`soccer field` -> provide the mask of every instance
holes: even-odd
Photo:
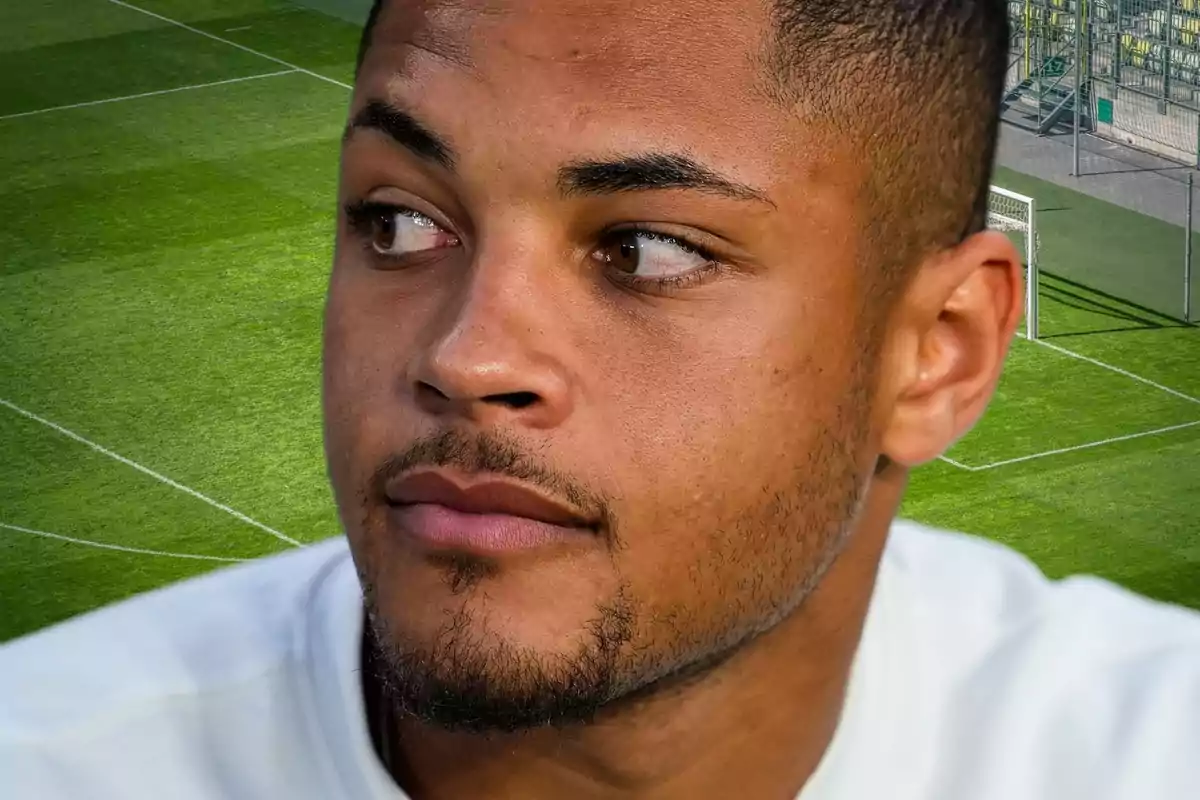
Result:
[[[320,312],[332,245],[337,151],[358,35],[354,25],[280,0],[21,0],[0,7],[0,503],[0,640],[179,578],[338,534],[338,524],[324,476],[319,407]],[[1151,595],[1200,607],[1200,331],[1047,276],[1042,284],[1042,341],[1018,341],[998,396],[986,418],[947,458],[917,472],[904,513],[912,518],[990,536],[1027,553],[1052,575],[1089,571]],[[1036,180],[1002,171],[994,181],[1058,209],[1041,217],[1041,268],[1075,276],[1088,259],[1127,258],[1131,269],[1181,230]]]

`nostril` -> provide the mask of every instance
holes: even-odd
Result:
[[[422,394],[431,395],[439,400],[448,400],[449,396],[432,384],[424,381],[417,382],[418,393]]]
[[[458,405],[479,403],[492,406],[500,406],[512,410],[522,410],[536,405],[543,401],[539,393],[528,391],[500,392],[483,395],[466,393],[448,392],[430,381],[417,381],[415,387],[418,398],[441,408],[448,404]]]
[[[485,396],[482,401],[493,404],[504,405],[515,410],[518,410],[526,408],[537,403],[539,399],[537,394],[532,392],[512,392],[510,393],[494,394]]]

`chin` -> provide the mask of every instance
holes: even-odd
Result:
[[[611,602],[597,602],[581,594],[558,598],[558,602],[533,602],[520,587],[505,586],[503,576],[491,575],[470,592],[457,595],[445,591],[420,603],[403,592],[375,591],[370,628],[381,678],[399,711],[419,721],[445,729],[480,732],[511,731],[587,721],[623,691],[633,670],[629,657],[635,625],[633,609],[620,593]]]
[[[611,626],[615,608],[628,617],[629,600],[607,558],[500,560],[463,553],[427,553],[398,548],[389,554],[376,550],[366,560],[361,569],[372,613],[400,643],[426,650],[449,638],[488,651],[516,651],[551,660],[570,657],[595,636],[596,626],[602,622]]]

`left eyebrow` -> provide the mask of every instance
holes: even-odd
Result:
[[[371,130],[382,133],[399,145],[419,157],[451,171],[455,168],[456,155],[449,143],[424,125],[410,112],[396,105],[379,100],[372,100],[353,116],[343,135],[343,141],[348,141],[356,131]]]
[[[599,161],[584,161],[566,165],[559,170],[558,185],[563,194],[570,196],[677,189],[687,189],[712,193],[744,201],[755,201],[775,206],[765,192],[727,177],[687,156],[669,153],[646,153]]]

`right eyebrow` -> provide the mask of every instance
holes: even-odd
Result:
[[[456,154],[447,142],[422,124],[410,113],[401,108],[381,100],[371,100],[355,114],[347,126],[342,141],[348,141],[356,132],[367,130],[380,132],[418,157],[431,162],[449,171],[455,170]]]
[[[558,182],[561,191],[566,195],[607,194],[676,189],[685,189],[722,195],[736,200],[761,202],[774,206],[768,195],[763,191],[737,181],[685,155],[666,152],[649,152],[616,157],[609,160],[578,162],[561,168]]]

